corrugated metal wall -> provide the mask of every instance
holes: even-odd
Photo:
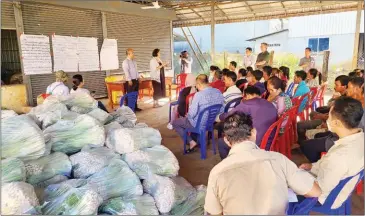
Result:
[[[134,48],[138,70],[140,71],[149,70],[149,64],[152,54],[153,49],[158,48],[161,50],[161,60],[171,62],[171,32],[170,21],[148,17],[144,17],[132,16],[114,13],[106,13],[107,33],[108,38],[118,39],[118,52],[120,69],[118,70],[111,71],[111,73],[122,73],[122,63],[126,56],[125,52],[127,48]]]
[[[54,33],[58,35],[67,35],[87,37],[94,37],[98,38],[99,50],[100,51],[103,36],[102,32],[101,15],[100,11],[85,10],[41,4],[25,3],[22,2],[22,9],[24,28],[24,32],[27,34],[37,34],[50,35]],[[105,71],[91,71],[89,72],[79,72],[85,79],[85,87],[91,91],[96,91],[96,95],[107,95],[104,79],[106,75]],[[45,92],[48,85],[52,83],[55,79],[53,74],[47,75],[32,75],[31,79],[33,94],[33,101],[35,101],[37,96],[38,95]],[[76,72],[68,74],[72,77]],[[71,79],[69,80],[69,86],[71,86]]]
[[[16,27],[15,22],[14,11],[12,2],[2,1],[1,2],[1,29],[15,29]]]

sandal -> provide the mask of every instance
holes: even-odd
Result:
[[[186,152],[184,153],[189,154],[195,151],[197,146],[199,145],[194,146],[193,148],[190,148],[190,145],[189,147],[186,151]]]

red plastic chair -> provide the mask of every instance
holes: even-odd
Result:
[[[324,84],[324,86],[323,84],[319,90],[318,96],[319,106],[324,106],[324,96],[327,86],[327,84]]]
[[[364,180],[362,180],[357,184],[356,189],[356,194],[360,195],[363,194],[364,190],[363,188],[364,184]],[[321,157],[322,157],[328,152],[321,152]]]
[[[177,75],[176,82],[177,85],[176,90],[176,98],[178,97],[178,93],[181,89],[185,88],[185,83],[187,75],[187,74],[184,73],[182,74]]]
[[[282,128],[285,120],[286,120],[286,124],[285,124],[283,133],[278,137],[278,141],[279,151],[280,152],[285,155],[290,159],[291,157],[291,152],[292,146],[297,140],[296,121],[298,106],[294,106],[286,112],[280,117],[283,118]]]
[[[271,125],[264,135],[260,144],[260,148],[269,151],[274,151],[279,152],[279,148],[276,143],[277,143],[278,133],[279,135],[280,130],[283,120],[283,118],[279,118],[276,122]],[[269,147],[268,145],[267,147],[268,141],[272,133],[274,133],[274,129],[275,131],[275,133],[271,143]]]
[[[292,104],[295,106],[298,106],[298,110],[297,115],[300,119],[302,121],[303,121],[307,118],[305,118],[305,113],[304,108],[299,114],[299,110],[304,99],[307,99],[306,103],[309,101],[310,93],[310,92],[307,93],[301,96],[293,98],[292,100]],[[305,105],[305,106],[306,108],[307,104]]]
[[[196,93],[193,93],[189,94],[186,98],[186,111],[185,115],[188,113],[190,101],[192,100],[195,94]]]
[[[310,91],[307,104],[305,110],[303,111],[305,115],[305,120],[309,120],[309,115],[311,111],[315,109],[316,106],[315,105],[318,99],[318,95],[319,91],[318,87],[317,87],[310,88]]]

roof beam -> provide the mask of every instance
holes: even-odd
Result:
[[[195,14],[203,20],[204,23],[205,20],[202,15],[199,14],[194,8],[190,8]]]
[[[225,12],[220,8],[218,4],[214,5],[217,7],[220,12],[221,10],[221,12],[227,19],[228,21],[229,19],[229,18]]]
[[[285,6],[283,2],[284,1],[280,1],[280,3],[283,8],[285,12],[286,15],[287,13],[287,11]]]

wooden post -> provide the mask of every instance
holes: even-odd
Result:
[[[275,51],[271,51],[270,53],[269,64],[271,66],[273,66],[274,52]]]
[[[24,72],[24,66],[22,58],[22,53],[20,37],[24,32],[23,20],[22,15],[21,6],[20,2],[13,2],[13,5],[15,20],[16,27],[17,37],[18,46],[19,50],[21,69],[23,80],[23,84],[27,85],[26,86],[27,96],[27,104],[31,106],[35,105],[34,104],[33,99],[31,82],[30,77],[29,75],[25,75]]]
[[[330,51],[324,51],[323,54],[323,58],[322,73],[322,82],[327,82],[328,74],[328,68],[329,64],[328,63],[329,61]]]
[[[215,59],[215,3],[213,0],[211,7],[211,57],[212,65],[214,65]]]
[[[107,29],[106,16],[105,12],[101,11],[102,28],[103,39],[107,39]],[[110,70],[106,70],[106,76],[110,76],[111,75],[111,71]]]
[[[352,63],[352,69],[358,68],[357,67],[358,59],[359,41],[360,29],[361,19],[362,3],[364,2],[360,1],[358,3],[356,19],[356,28],[354,42],[353,56]]]

